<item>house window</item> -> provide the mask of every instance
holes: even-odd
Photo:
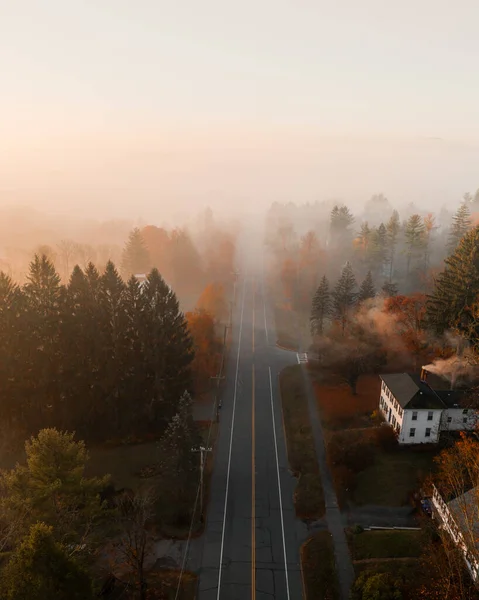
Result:
[[[468,422],[468,418],[466,417],[463,418],[463,423],[467,423]]]
[[[412,420],[417,420],[417,415],[418,415],[417,411],[413,411],[412,416]]]
[[[425,433],[425,437],[430,437],[431,433],[431,428],[426,428]]]
[[[414,437],[415,435],[416,428],[410,428],[409,435],[409,437]]]
[[[393,416],[392,420],[393,424],[394,427],[396,424],[396,418]]]
[[[451,423],[452,421],[452,417],[449,416],[447,419],[447,423]]]
[[[433,411],[428,411],[427,421],[428,419],[428,421],[432,421],[433,419]]]
[[[466,415],[468,414],[468,409],[463,409],[463,414]]]

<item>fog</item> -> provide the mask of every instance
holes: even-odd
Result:
[[[466,191],[475,191],[478,186],[479,145],[438,139],[328,136],[291,130],[248,131],[241,133],[225,129],[221,134],[206,137],[206,133],[186,132],[140,136],[92,136],[38,140],[36,145],[25,143],[0,157],[0,206],[27,206],[51,213],[102,219],[120,218],[173,223],[188,219],[191,214],[209,205],[217,212],[230,216],[238,213],[265,210],[273,202],[311,202],[339,198],[356,212],[372,194],[383,192],[397,208],[412,202],[425,210],[456,206]]]

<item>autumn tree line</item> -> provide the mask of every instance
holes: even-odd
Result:
[[[4,273],[0,273],[0,410],[5,436],[21,441],[44,427],[56,427],[62,430],[75,430],[82,439],[101,441],[151,433],[160,434],[175,413],[179,400],[184,392],[193,393],[207,389],[212,376],[216,374],[222,349],[223,327],[230,317],[227,299],[228,281],[231,276],[233,255],[219,257],[211,274],[218,277],[198,293],[193,310],[184,315],[174,290],[155,267],[151,268],[150,252],[139,230],[133,230],[126,244],[122,258],[121,273],[110,260],[102,273],[90,262],[84,270],[75,265],[67,283],[63,284],[52,262],[45,255],[33,257],[24,285],[19,285]]]
[[[402,294],[418,292],[427,293],[431,291],[435,277],[442,269],[444,259],[453,251],[466,232],[470,230],[479,213],[479,192],[472,198],[468,194],[453,214],[443,209],[438,215],[420,212],[415,206],[409,206],[402,216],[382,194],[373,196],[360,215],[355,216],[346,205],[338,203],[319,203],[300,206],[273,204],[268,213],[266,223],[266,242],[270,249],[271,269],[275,274],[275,293],[281,294],[282,302],[297,311],[309,314],[311,299],[324,274],[335,285],[346,262],[350,262],[359,281],[363,280],[369,272],[377,291],[383,288],[388,292],[397,291]]]

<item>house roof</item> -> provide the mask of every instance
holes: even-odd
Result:
[[[476,487],[447,503],[449,510],[453,517],[456,524],[460,530],[468,547],[470,548],[475,547],[476,551],[479,551],[479,487]]]
[[[447,408],[463,408],[467,407],[467,392],[463,390],[436,390],[436,392],[441,399],[443,401]]]
[[[436,391],[435,391],[425,382],[421,380],[420,376],[415,374],[402,373],[400,374],[385,374],[380,376],[395,398],[403,409],[444,409],[446,405]]]

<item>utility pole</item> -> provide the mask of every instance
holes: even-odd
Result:
[[[202,446],[196,448],[192,448],[192,452],[200,452],[200,514],[202,517],[203,509],[203,502],[204,502],[203,498],[204,494],[203,490],[204,472],[205,458],[205,454],[212,451],[212,448],[210,447],[207,448]]]

